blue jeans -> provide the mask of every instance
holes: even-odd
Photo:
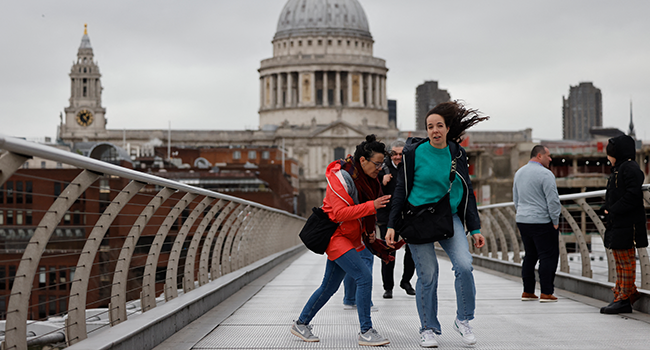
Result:
[[[352,249],[334,261],[327,260],[324,278],[320,286],[312,295],[303,309],[298,319],[298,323],[308,324],[318,312],[338,289],[346,274],[351,276],[354,280],[357,286],[356,297],[358,315],[362,334],[368,331],[372,326],[370,314],[370,302],[371,296],[372,276],[360,253]]]
[[[437,292],[439,269],[434,243],[410,244],[409,245],[415,265],[418,278],[416,285],[416,304],[421,323],[420,332],[430,329],[437,334],[441,334],[441,327],[437,318],[438,304]],[[438,242],[447,254],[452,263],[455,276],[455,286],[457,306],[457,319],[462,320],[472,320],[474,316],[476,290],[473,276],[472,257],[469,251],[468,243],[463,226],[458,216],[453,214],[454,236]]]
[[[349,275],[346,275],[343,281],[344,289],[344,296],[343,303],[346,305],[356,305],[356,296],[357,286],[354,278]],[[374,255],[366,248],[359,253],[369,269],[372,277]],[[371,307],[373,304],[371,300]]]

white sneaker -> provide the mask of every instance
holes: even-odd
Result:
[[[356,305],[343,304],[343,309],[346,310],[355,310],[357,309]]]
[[[472,345],[476,344],[477,340],[473,333],[472,328],[469,324],[469,320],[461,321],[456,318],[454,322],[454,326],[453,327],[462,337],[463,342],[467,345]]]
[[[437,348],[438,346],[438,342],[437,342],[435,333],[431,329],[427,329],[420,333],[421,336],[420,341],[420,346],[426,348]]]
[[[372,305],[371,308],[371,312],[375,312],[379,311],[379,309],[376,305]]]

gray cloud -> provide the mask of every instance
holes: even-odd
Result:
[[[83,34],[83,24],[88,23],[91,42],[102,73],[103,103],[106,108],[109,129],[166,128],[169,120],[176,129],[237,129],[258,127],[259,87],[258,69],[261,60],[272,56],[271,41],[285,0],[245,1],[122,1],[100,2],[77,1],[55,2],[42,0],[26,2],[0,2],[0,48],[0,116],[5,134],[31,137],[54,136],[59,114],[68,104],[70,85],[68,74]],[[478,126],[482,130],[516,130],[531,127],[535,138],[561,139],[561,102],[571,86],[583,81],[592,81],[603,93],[604,124],[626,130],[629,122],[629,100],[633,99],[637,135],[647,139],[650,135],[650,47],[648,43],[650,3],[646,1],[505,1],[416,1],[362,0],[375,42],[375,56],[386,59],[388,68],[388,96],[398,100],[398,125],[405,130],[414,129],[414,88],[425,80],[436,80],[456,99],[460,99],[492,116],[491,120]]]

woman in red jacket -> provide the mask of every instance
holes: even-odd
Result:
[[[338,289],[346,274],[350,275],[357,283],[356,303],[361,330],[358,336],[359,345],[378,346],[388,344],[388,340],[384,338],[373,329],[370,315],[371,299],[372,275],[366,264],[360,256],[359,251],[365,249],[361,234],[367,235],[374,242],[375,218],[376,210],[386,206],[391,196],[380,196],[381,190],[377,176],[383,165],[383,161],[386,153],[384,144],[376,140],[375,135],[368,135],[366,140],[357,146],[353,158],[349,156],[343,160],[336,160],[327,167],[326,174],[328,185],[323,203],[323,209],[332,221],[341,223],[332,237],[326,252],[328,256],[324,278],[319,288],[314,292],[291,328],[291,333],[308,342],[316,342],[320,339],[312,333],[309,323],[318,312]]]

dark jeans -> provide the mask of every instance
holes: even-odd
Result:
[[[522,267],[522,276],[524,292],[529,293],[534,293],[535,289],[535,267],[539,259],[539,267],[538,271],[539,275],[541,293],[546,294],[554,294],[554,280],[559,258],[559,231],[555,229],[552,223],[536,224],[517,223],[521,235],[525,250],[525,255]]]
[[[381,265],[382,281],[384,290],[392,290],[394,286],[394,275],[395,261],[391,261],[387,263],[382,261]],[[415,265],[411,255],[411,251],[408,244],[405,247],[405,254],[403,263],[404,269],[400,283],[403,282],[410,282],[415,272]],[[387,228],[386,224],[382,223],[378,223],[380,231],[380,238],[385,239]],[[395,251],[391,255],[395,256]]]

